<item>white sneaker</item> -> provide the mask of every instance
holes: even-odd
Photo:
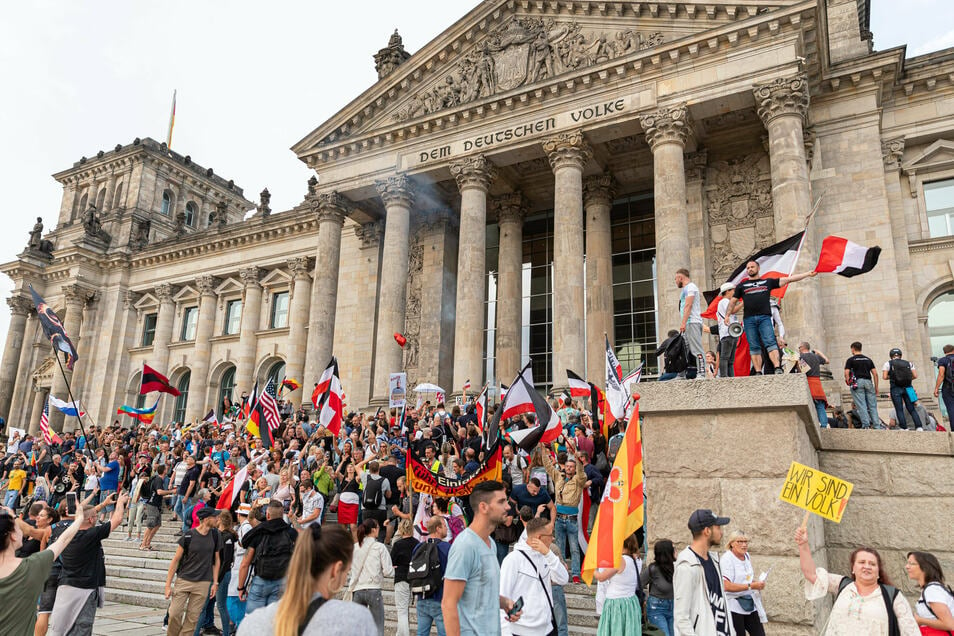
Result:
[[[914,430],[921,432],[923,432],[924,429],[922,427],[918,427]]]

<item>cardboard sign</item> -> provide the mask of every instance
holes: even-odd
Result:
[[[392,373],[389,377],[389,408],[402,408],[405,404],[407,385],[407,378],[406,373]]]
[[[781,500],[837,523],[840,522],[853,488],[853,484],[811,467],[796,462],[792,462],[780,495]]]

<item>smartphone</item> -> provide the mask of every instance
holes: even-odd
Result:
[[[72,492],[67,492],[66,495],[67,510],[67,514],[71,516],[76,514],[76,493]]]
[[[512,607],[508,613],[508,618],[513,616],[522,610],[524,603],[523,597],[521,595],[514,603]]]
[[[284,500],[283,503],[283,509],[285,514],[287,514],[290,512],[290,508],[291,502],[290,500]]]

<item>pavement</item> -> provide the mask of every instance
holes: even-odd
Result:
[[[110,636],[114,635],[139,636],[158,636],[167,634],[162,624],[165,613],[164,609],[140,607],[136,606],[107,601],[104,606],[97,611],[96,618],[93,629],[93,636]]]

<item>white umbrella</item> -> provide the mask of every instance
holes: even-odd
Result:
[[[428,383],[424,383],[417,385],[414,389],[414,391],[420,393],[445,393],[444,389],[434,384]]]

